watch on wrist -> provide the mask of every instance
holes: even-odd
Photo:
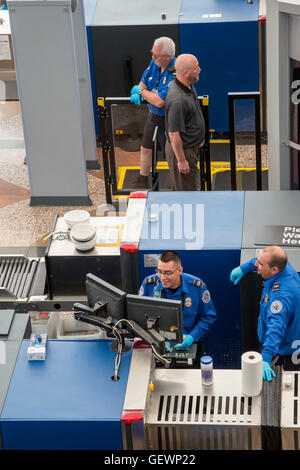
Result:
[[[139,95],[141,95],[141,97],[144,90],[145,89],[141,87],[141,89],[139,91]]]

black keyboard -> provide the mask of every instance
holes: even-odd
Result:
[[[186,349],[187,348],[181,349],[177,348],[177,349],[173,348],[172,351],[166,351],[164,355],[167,359],[172,359],[179,363],[183,363],[192,364],[196,357],[197,347],[197,343],[194,343],[190,348]]]

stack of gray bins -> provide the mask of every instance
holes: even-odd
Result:
[[[280,432],[281,414],[281,399],[282,379],[283,369],[279,366],[274,366],[273,369],[277,378],[269,382],[265,380],[263,382],[262,397],[262,412],[261,417],[262,439],[262,450],[281,450],[281,436]]]

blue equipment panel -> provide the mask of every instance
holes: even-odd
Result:
[[[203,343],[203,349],[213,356],[215,366],[219,368],[240,368],[240,358],[242,353],[240,292],[229,280],[231,270],[240,264],[243,224],[244,200],[245,192],[151,192],[148,196],[139,245],[139,263],[141,280],[148,275],[153,274],[156,266],[158,254],[167,250],[176,250],[181,257],[183,269],[187,273],[200,277],[208,286],[216,309],[218,318]],[[149,222],[150,214],[152,219],[157,221]]]
[[[227,92],[251,92],[259,90],[259,60],[258,29],[259,1],[249,5],[247,1],[235,0],[218,1],[214,0],[183,0],[181,14],[179,22],[180,53],[191,53],[197,57],[202,70],[196,88],[199,95],[209,95],[209,117],[210,127],[218,132],[229,130]],[[242,122],[237,130],[251,131],[254,127],[253,103],[249,103],[249,107],[241,106]]]
[[[200,23],[229,22],[257,21],[259,10],[259,2],[255,0],[252,4],[248,4],[247,1],[235,0],[202,0],[200,4],[198,0],[183,0],[181,11],[182,12],[180,23],[191,23],[195,21]]]
[[[120,379],[116,381],[110,380],[113,374],[116,354],[110,348],[111,341],[103,340],[74,341],[50,340],[47,345],[47,355],[45,361],[27,361],[28,340],[23,340],[0,419],[3,445],[3,449],[37,450],[54,449],[64,450],[75,449],[111,449],[118,450],[122,449],[121,423],[120,423],[127,383],[131,357],[131,351],[125,352],[122,357],[118,375]]]
[[[191,250],[234,249],[241,249],[244,202],[244,192],[240,191],[232,192],[225,191],[203,192],[149,192],[143,222],[140,241],[140,250],[151,250],[155,240],[155,247],[162,251],[170,249],[170,240],[174,250],[193,249]],[[151,214],[157,215],[159,220],[151,223],[148,219]]]

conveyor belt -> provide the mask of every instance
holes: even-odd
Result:
[[[38,258],[29,259],[21,255],[2,255],[0,258],[0,298],[14,298],[27,299],[38,264]]]

